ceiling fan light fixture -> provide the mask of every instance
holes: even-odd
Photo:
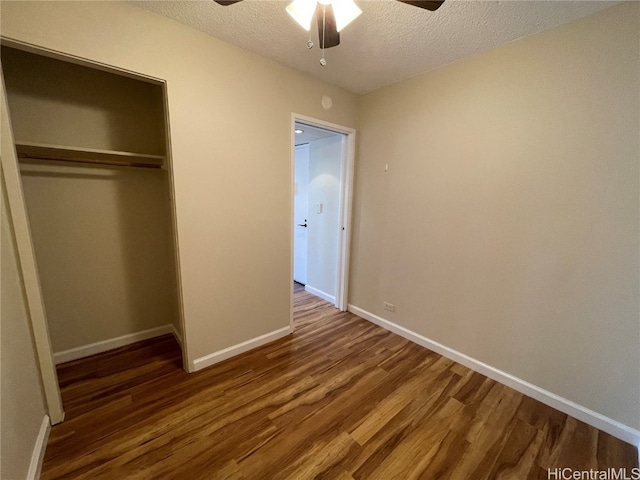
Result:
[[[299,24],[306,30],[310,32],[312,22],[316,7],[317,1],[315,0],[294,0],[291,4],[286,7],[287,13]]]
[[[337,32],[339,32],[359,16],[363,11],[357,6],[353,0],[333,0],[331,2],[335,16]]]

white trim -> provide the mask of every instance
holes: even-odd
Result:
[[[117,348],[155,337],[168,334],[174,334],[174,326],[170,324],[106,340],[101,341],[91,344],[82,346],[59,352],[54,353],[53,357],[56,365],[78,359],[105,352]]]
[[[40,430],[35,442],[28,471],[26,478],[28,480],[35,480],[39,479],[46,450],[47,443],[51,427],[50,419],[48,415],[44,415]]]
[[[342,178],[344,179],[341,183],[340,216],[340,224],[338,254],[340,256],[338,264],[336,287],[336,297],[335,306],[342,311],[347,311],[348,287],[351,241],[351,222],[353,205],[354,187],[356,133],[354,129],[352,132],[348,134],[343,144]]]
[[[305,285],[305,291],[306,291],[311,294],[321,298],[335,305],[336,301],[336,297],[325,292],[308,285]]]
[[[52,356],[52,349],[46,317],[46,313],[28,218],[16,153],[3,76],[0,73],[0,162],[2,166],[2,175],[7,196],[11,227],[16,243],[19,262],[19,268],[22,279],[35,347],[37,355],[48,414],[53,424],[60,423],[64,416],[61,396],[55,367]]]
[[[290,273],[290,280],[288,284],[289,288],[289,327],[292,332],[294,329],[294,315],[293,306],[294,298],[293,294],[294,274],[294,237],[295,233],[294,228],[294,212],[295,192],[294,188],[295,184],[295,124],[296,116],[292,113],[291,117],[290,132],[290,138],[289,142],[290,146],[289,179],[289,225],[290,231],[289,235],[290,245],[289,269]]]
[[[182,335],[179,333],[174,324],[171,324],[171,332],[178,343],[180,345],[181,349],[184,349],[184,345]]]
[[[640,431],[587,408],[574,402],[482,362],[421,335],[353,305],[349,304],[348,311],[403,337],[415,343],[463,365],[494,380],[556,409],[624,441],[636,446],[640,443]]]
[[[171,229],[173,244],[173,251],[175,266],[175,271],[178,314],[179,327],[180,333],[175,332],[176,338],[180,344],[182,352],[182,364],[185,371],[189,374],[191,364],[186,337],[187,328],[185,319],[184,304],[184,299],[181,263],[176,204],[175,183],[172,149],[170,119],[168,86],[166,80],[161,80],[163,93],[164,109],[165,137],[166,160],[165,167],[167,171],[171,209]]]
[[[193,363],[193,372],[197,371],[230,358],[281,338],[293,332],[290,326],[287,326],[252,339],[199,358],[195,359]]]

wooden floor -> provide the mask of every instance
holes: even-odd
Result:
[[[349,313],[338,312],[331,305],[297,288],[295,299],[296,330],[292,336],[190,375],[182,371],[179,347],[169,335],[59,366],[58,370],[66,414],[65,422],[52,428],[41,478],[140,479],[378,479],[547,479],[547,468],[600,469],[638,466],[635,448]]]

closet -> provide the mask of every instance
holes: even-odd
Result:
[[[160,83],[3,46],[1,52],[9,112],[20,169],[22,183],[55,363],[61,363],[153,336],[172,333],[182,342],[170,171],[167,159],[167,134],[164,86]]]

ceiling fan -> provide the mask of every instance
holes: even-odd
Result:
[[[340,43],[340,31],[353,20],[359,16],[362,12],[352,0],[294,0],[285,10],[306,30],[310,32],[314,14],[317,22],[320,49],[324,49],[336,46]],[[403,3],[431,11],[435,11],[443,4],[445,0],[395,0]],[[219,4],[227,7],[243,0],[213,0]],[[314,45],[310,37],[306,47],[311,49]],[[321,65],[327,65],[323,55],[320,61]]]

